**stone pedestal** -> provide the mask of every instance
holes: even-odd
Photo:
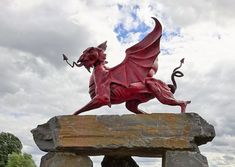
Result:
[[[153,157],[163,157],[163,163],[166,167],[177,167],[183,164],[187,166],[191,165],[191,167],[207,164],[205,157],[198,153],[199,151],[198,146],[204,144],[205,144],[213,139],[215,135],[214,127],[208,123],[197,114],[193,113],[177,114],[158,113],[154,114],[128,115],[109,115],[97,116],[93,115],[85,116],[57,116],[51,119],[46,123],[32,130],[35,142],[40,149],[47,152],[56,152],[56,157],[62,153],[66,153],[65,158],[59,158],[61,159],[65,159],[69,157],[67,153],[73,153],[73,155],[88,156],[93,155],[106,155],[102,163],[103,167],[115,167],[115,164],[121,163],[123,167],[132,167],[128,163],[137,165],[138,166],[130,156]],[[46,165],[46,161],[41,161]],[[177,166],[177,161],[180,164]]]
[[[48,153],[42,157],[40,167],[92,167],[93,165],[92,161],[91,160],[88,156],[80,156],[73,153],[69,153],[53,152],[54,153],[50,152]]]
[[[208,167],[208,165],[207,158],[199,153],[198,152],[184,151],[167,151],[164,156],[163,158],[163,162],[162,166],[165,167]]]

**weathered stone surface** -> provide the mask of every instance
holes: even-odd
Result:
[[[196,150],[198,145],[204,144],[213,139],[215,135],[214,127],[208,123],[197,114],[193,113],[177,114],[158,113],[154,114],[130,115],[124,115],[120,116],[116,115],[92,116],[58,116],[51,119],[46,124],[40,125],[32,131],[36,143],[41,150],[48,151],[62,151],[75,152],[82,155],[116,155],[120,154],[124,156],[162,156],[166,150]]]
[[[105,156],[101,164],[102,167],[139,167],[135,161],[130,157],[116,156]]]
[[[93,166],[92,162],[89,157],[85,156],[80,156],[73,153],[55,153],[49,152],[49,153],[42,157],[40,167],[91,167]]]
[[[163,159],[163,162],[162,166],[165,167],[208,167],[208,165],[207,158],[199,153],[198,152],[182,151],[167,151]]]
[[[48,151],[52,150],[52,151],[54,150],[54,146],[53,137],[52,131],[50,126],[49,123],[45,123],[47,124],[38,125],[36,129],[32,130],[34,139],[37,145],[40,149],[43,148],[42,150]]]

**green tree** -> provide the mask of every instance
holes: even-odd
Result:
[[[1,132],[0,135],[0,167],[5,167],[8,159],[8,155],[13,153],[13,152],[17,153],[21,153],[22,145],[21,141],[15,136],[13,134],[9,133]]]
[[[7,165],[6,167],[36,167],[36,166],[33,160],[31,155],[26,153],[23,154],[19,153],[21,154],[17,153],[11,153],[13,154],[9,155]]]

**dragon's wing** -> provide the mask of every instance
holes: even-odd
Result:
[[[114,82],[123,85],[127,87],[132,83],[139,82],[143,82],[152,67],[155,60],[160,52],[160,40],[162,33],[162,27],[159,21],[155,18],[153,18],[155,22],[155,27],[152,32],[147,35],[143,40],[131,47],[126,50],[126,56],[123,62],[120,64],[110,69],[110,75],[112,82]]]

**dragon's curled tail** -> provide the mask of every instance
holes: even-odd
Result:
[[[180,65],[174,69],[171,75],[171,79],[173,84],[168,84],[168,86],[173,94],[174,94],[177,88],[177,83],[176,85],[175,77],[183,77],[184,75],[181,71],[177,70],[180,69],[182,65],[184,62],[184,57],[182,60],[181,58]]]

